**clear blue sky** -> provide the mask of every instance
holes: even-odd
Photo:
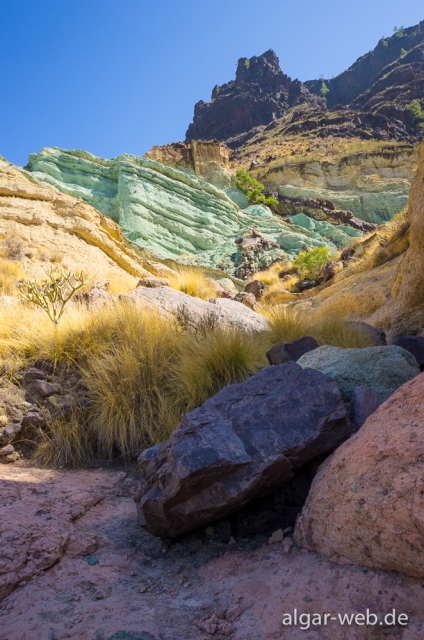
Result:
[[[271,48],[275,49],[284,73],[303,80],[336,75],[377,44],[379,37],[391,35],[395,26],[412,26],[424,18],[423,0],[289,0],[0,0],[1,99],[0,104],[0,153],[16,164],[25,165],[29,154],[47,146],[85,149],[104,157],[112,157],[124,152],[142,155],[153,145],[184,139],[186,129],[192,118],[194,104],[200,99],[209,100],[212,87],[233,79],[238,58],[258,55]]]

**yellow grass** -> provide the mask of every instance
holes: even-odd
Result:
[[[172,287],[191,296],[207,300],[210,298],[215,297],[215,288],[208,278],[207,278],[203,269],[198,267],[190,267],[178,266],[178,275],[170,281]]]
[[[372,340],[362,332],[347,323],[343,314],[331,316],[325,315],[319,310],[298,311],[292,306],[276,306],[268,309],[267,316],[272,327],[267,337],[268,345],[292,341],[308,335],[314,337],[320,345],[327,344],[344,348],[363,348],[372,346]]]
[[[77,412],[69,418],[50,420],[47,429],[41,434],[36,454],[37,460],[47,465],[75,467],[87,464],[96,457],[109,458],[119,455],[128,460],[146,447],[166,439],[184,415],[228,384],[242,381],[266,365],[265,351],[274,344],[293,340],[306,335],[313,335],[320,344],[331,344],[344,347],[369,347],[369,341],[361,334],[345,325],[340,319],[322,317],[315,313],[301,314],[289,307],[268,309],[271,329],[261,335],[246,334],[239,330],[206,324],[199,330],[179,326],[178,322],[125,303],[115,303],[91,310],[83,305],[68,305],[58,326],[53,325],[43,311],[21,303],[12,312],[0,308],[0,347],[3,359],[9,361],[14,369],[24,367],[40,357],[52,360],[59,366],[70,366],[79,371],[85,382],[91,407],[83,413]]]
[[[0,295],[14,295],[18,292],[17,283],[23,275],[21,268],[18,263],[6,258],[0,257]]]

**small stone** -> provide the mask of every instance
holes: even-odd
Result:
[[[280,529],[279,529],[273,533],[270,537],[268,541],[269,544],[279,543],[283,541],[284,537],[284,532]]]
[[[94,566],[100,563],[97,557],[90,555],[84,557],[84,561],[90,566]]]
[[[205,533],[209,536],[213,536],[215,533],[214,527],[210,526],[205,528]]]
[[[9,440],[19,433],[20,430],[21,432],[22,425],[18,423],[8,423],[3,431],[2,436],[3,438],[7,438]]]
[[[21,457],[19,453],[15,451],[11,454],[7,456],[6,457],[7,462],[12,463],[18,461],[20,458]]]
[[[236,544],[236,541],[234,537],[232,535],[228,543],[229,546]]]
[[[291,538],[287,538],[285,539],[284,539],[281,545],[282,550],[284,554],[289,554],[293,546],[293,542]]]
[[[35,380],[27,386],[27,390],[32,394],[40,396],[44,398],[51,396],[58,393],[58,391],[54,385],[43,380]]]
[[[154,288],[166,286],[170,285],[169,279],[165,278],[155,277],[146,277],[139,280],[136,287],[141,287]]]
[[[14,447],[10,444],[9,444],[1,448],[0,449],[0,456],[6,456],[11,454],[15,452],[15,451]]]
[[[0,426],[4,426],[8,423],[8,419],[7,415],[0,415]]]
[[[25,384],[29,384],[29,383],[34,381],[35,380],[44,380],[46,376],[46,372],[41,370],[34,367],[32,367],[25,372],[23,377],[24,381]]]

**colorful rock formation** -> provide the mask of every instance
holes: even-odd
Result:
[[[241,266],[247,261],[252,263],[246,275],[286,254],[292,258],[304,247],[328,246],[331,250],[349,245],[352,235],[361,234],[350,227],[336,227],[327,223],[318,232],[288,224],[272,214],[271,210],[261,205],[254,205],[242,210],[225,191],[193,175],[193,169],[212,178],[227,175],[219,145],[212,147],[216,162],[208,168],[206,160],[202,163],[195,160],[203,157],[198,148],[211,149],[206,145],[193,145],[189,147],[156,149],[155,154],[170,163],[181,164],[191,172],[162,164],[149,158],[123,155],[111,160],[103,160],[83,151],[66,151],[58,149],[44,149],[38,154],[31,155],[27,169],[40,181],[87,202],[119,224],[127,238],[163,259],[169,258],[188,263],[219,267],[242,276],[245,270]],[[253,228],[264,238],[260,246],[247,248],[234,242],[248,235]]]

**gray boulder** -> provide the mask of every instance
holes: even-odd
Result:
[[[293,478],[295,471],[314,459],[332,451],[351,435],[350,421],[337,384],[326,375],[311,369],[303,369],[296,363],[290,362],[279,366],[265,368],[244,382],[228,386],[186,416],[168,440],[141,453],[138,460],[144,479],[142,489],[135,499],[140,524],[151,533],[164,537],[174,537],[225,518],[252,500],[259,498]]]
[[[326,345],[302,356],[298,361],[299,366],[316,369],[332,377],[338,384],[345,402],[349,402],[354,389],[359,386],[367,386],[377,391],[381,403],[388,399],[401,385],[410,380],[421,372],[415,358],[407,351],[398,346],[372,347],[361,349],[347,349]]]
[[[193,297],[169,287],[148,288],[144,287],[137,287],[134,291],[119,296],[120,300],[132,302],[142,309],[152,309],[165,316],[176,317],[183,314],[194,323],[205,320],[213,316],[217,324],[240,329],[247,332],[260,332],[269,329],[269,323],[265,317],[255,312],[240,302],[223,298],[215,298],[209,301]]]
[[[352,426],[354,432],[358,431],[360,427],[364,424],[368,417],[376,411],[380,405],[379,395],[374,389],[365,386],[361,386],[354,389],[351,397],[350,410],[350,414]]]

